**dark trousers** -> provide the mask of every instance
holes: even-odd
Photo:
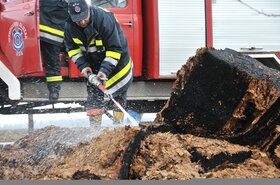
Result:
[[[60,84],[62,79],[61,76],[61,64],[59,59],[60,47],[56,45],[42,41],[40,42],[41,46],[41,50],[43,61],[43,65],[45,68],[47,81],[47,85],[50,92],[52,91],[57,92],[60,90]],[[54,80],[48,80],[48,78],[52,79],[50,78],[54,77]]]

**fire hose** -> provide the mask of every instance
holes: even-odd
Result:
[[[112,94],[110,94],[103,84],[101,80],[97,75],[90,73],[88,75],[88,81],[92,84],[99,88],[99,90],[101,90],[104,94],[105,95],[112,101],[113,101],[113,102],[124,114],[134,126],[139,126],[139,124],[125,109],[113,98]]]

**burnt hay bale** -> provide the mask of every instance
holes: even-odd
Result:
[[[169,100],[165,106],[157,116],[157,121],[162,121],[176,128],[178,133],[190,133],[201,136],[220,138],[224,138],[232,142],[242,144],[257,145],[266,151],[273,151],[280,142],[279,134],[275,130],[276,126],[280,124],[280,71],[267,67],[258,61],[248,56],[230,49],[221,50],[203,48],[199,49],[194,57],[189,58],[188,62],[177,72],[177,79],[173,85],[173,91]]]

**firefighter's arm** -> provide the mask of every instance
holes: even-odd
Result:
[[[76,65],[81,72],[82,72],[83,69],[87,67],[90,67],[90,64],[86,61],[82,51],[78,45],[79,44],[75,43],[75,40],[77,40],[77,38],[72,38],[71,33],[71,26],[70,28],[69,24],[66,24],[64,36],[64,42],[68,55]]]
[[[100,21],[99,29],[102,38],[104,42],[103,43],[105,47],[105,57],[101,65],[100,71],[106,75],[108,78],[112,72],[117,65],[121,57],[122,51],[122,47],[118,32],[117,25],[115,24],[118,24],[115,19],[114,16],[113,17],[111,13],[103,13],[104,16],[102,21]]]

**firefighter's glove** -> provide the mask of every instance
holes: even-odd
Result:
[[[105,87],[106,84],[107,79],[108,81],[107,76],[107,75],[101,71],[99,71],[97,75],[97,76]]]
[[[84,77],[88,78],[88,74],[92,74],[92,69],[89,67],[85,67],[81,72],[81,73]]]

